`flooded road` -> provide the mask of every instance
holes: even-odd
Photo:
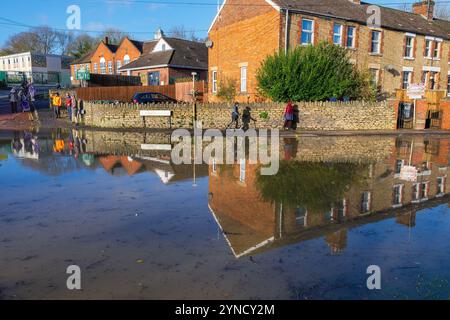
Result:
[[[260,176],[258,166],[242,159],[235,165],[174,165],[165,146],[172,146],[170,136],[157,134],[56,130],[38,132],[0,132],[0,299],[450,299],[450,232],[448,163],[450,136],[368,137],[320,137],[282,138],[280,142],[280,172],[275,176]],[[79,265],[82,272],[82,291],[68,291],[66,268],[71,265]],[[381,267],[381,290],[367,290],[367,268],[372,265]]]

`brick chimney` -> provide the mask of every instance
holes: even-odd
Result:
[[[109,43],[109,37],[107,36],[105,36],[104,41],[104,42],[107,46]]]
[[[414,14],[418,14],[427,19],[428,20],[432,20],[434,15],[434,10],[435,2],[431,0],[423,0],[425,1],[418,2],[413,4],[413,12]]]

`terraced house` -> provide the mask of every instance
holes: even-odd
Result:
[[[212,102],[218,100],[217,93],[221,83],[228,79],[234,79],[238,84],[238,100],[243,102],[264,100],[257,92],[256,73],[262,61],[269,55],[277,51],[293,49],[297,46],[314,45],[324,41],[348,48],[349,55],[352,63],[370,72],[373,83],[387,96],[393,95],[396,89],[405,88],[412,83],[424,83],[431,89],[446,89],[449,85],[449,55],[450,21],[434,18],[434,1],[426,1],[415,3],[409,12],[383,7],[375,8],[370,4],[354,0],[226,0],[213,21],[209,31],[209,98]],[[373,16],[378,13],[381,20],[377,27],[373,26]]]

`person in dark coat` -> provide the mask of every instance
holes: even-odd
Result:
[[[243,125],[242,129],[245,131],[249,130],[249,125],[250,121],[254,121],[256,124],[256,119],[252,118],[251,113],[251,109],[248,105],[244,110],[243,112],[242,119]]]

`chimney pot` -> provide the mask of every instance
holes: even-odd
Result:
[[[433,20],[434,14],[434,12],[435,2],[431,0],[423,0],[425,1],[418,2],[413,4],[413,13],[421,15],[423,17],[428,20]]]
[[[105,36],[104,40],[105,44],[109,44],[109,37],[107,36]]]

